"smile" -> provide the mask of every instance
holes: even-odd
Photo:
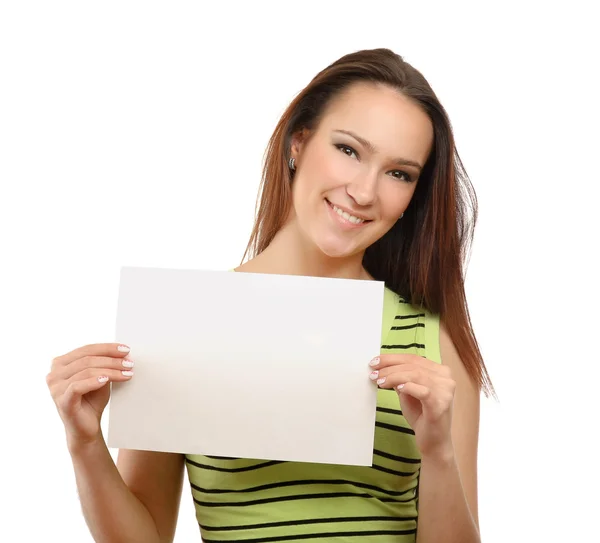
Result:
[[[332,214],[337,218],[339,222],[345,226],[350,227],[360,227],[372,221],[370,221],[353,215],[343,210],[334,204],[325,199],[327,206]]]

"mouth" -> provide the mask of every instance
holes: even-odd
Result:
[[[373,221],[366,218],[353,215],[342,209],[325,198],[325,202],[330,211],[341,224],[347,227],[358,228],[363,226]]]

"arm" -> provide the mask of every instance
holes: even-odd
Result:
[[[78,491],[85,520],[95,541],[101,543],[137,542],[160,543],[173,541],[182,484],[183,459],[181,455],[135,451],[121,451],[118,462],[119,468],[115,465],[104,440],[101,429],[101,417],[110,397],[109,382],[125,382],[132,379],[133,371],[124,370],[133,367],[133,362],[125,358],[130,351],[129,347],[116,343],[98,343],[84,346],[53,359],[50,372],[45,379],[65,428],[68,447],[73,463]]]
[[[444,326],[440,322],[440,347],[442,363],[450,368],[456,385],[454,397],[453,417],[451,430],[453,449],[434,457],[423,456],[422,461],[419,488],[419,511],[417,543],[480,543],[478,523],[477,486],[477,456],[479,427],[480,393],[476,385],[469,376]]]
[[[125,483],[129,489],[146,507],[154,521],[162,543],[171,543],[174,539],[181,499],[184,469],[184,454],[166,453],[121,449],[119,453],[117,463],[118,468]]]
[[[173,541],[182,486],[183,460],[181,455],[140,451],[120,450],[117,469],[104,440],[81,446],[69,446],[73,462],[79,495],[85,520],[95,541],[101,543],[135,542],[146,543],[164,543]]]

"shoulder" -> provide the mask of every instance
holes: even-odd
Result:
[[[479,389],[476,383],[469,375],[454,343],[444,322],[439,319],[439,344],[441,359],[441,363],[447,366],[451,369],[453,377],[462,390],[472,395],[476,394],[479,398]]]

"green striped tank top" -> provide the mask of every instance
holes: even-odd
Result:
[[[243,459],[198,455],[186,455],[186,466],[203,542],[241,542],[250,543],[323,540],[333,542],[375,541],[379,543],[413,543],[416,539],[420,455],[415,440],[414,433],[401,413],[398,395],[394,390],[378,389],[373,461],[371,467]],[[439,338],[439,316],[414,307],[386,287],[385,292],[381,353],[415,353],[440,363]],[[367,360],[364,379],[368,378]]]

